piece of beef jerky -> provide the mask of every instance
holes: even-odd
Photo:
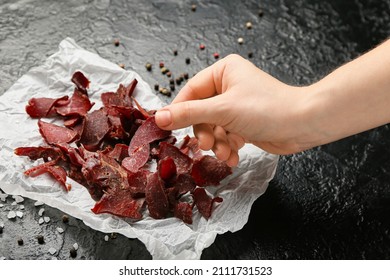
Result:
[[[14,149],[14,153],[19,156],[27,156],[32,160],[36,160],[40,158],[44,159],[44,161],[55,160],[57,160],[61,158],[65,158],[60,148],[56,147],[48,146],[41,146],[39,147],[21,147]]]
[[[207,186],[215,186],[219,185],[222,180],[232,173],[231,168],[223,161],[219,160],[214,157],[206,155],[201,158],[194,161],[192,167],[191,174],[195,181],[197,185],[202,187]]]
[[[87,94],[87,88],[89,87],[90,81],[86,78],[82,72],[78,71],[72,75],[72,76],[71,80],[82,93]]]
[[[211,215],[213,203],[216,202],[220,203],[224,200],[220,197],[217,197],[211,198],[206,192],[204,188],[196,188],[192,193],[194,200],[195,205],[197,206],[198,210],[204,218],[209,219]]]
[[[107,193],[105,193],[102,197],[94,206],[91,210],[96,214],[105,213],[109,213],[121,217],[129,218],[138,220],[142,218],[141,210],[145,200],[145,198],[139,198],[135,199],[131,197],[129,190],[125,189],[115,189],[117,190]]]
[[[168,157],[172,158],[174,161],[177,169],[177,173],[188,173],[191,168],[192,164],[192,159],[188,156],[182,153],[177,147],[166,142],[161,142],[160,145],[158,156],[161,159]]]
[[[156,219],[160,219],[165,218],[169,211],[169,205],[167,197],[164,188],[163,183],[159,176],[157,172],[156,172],[149,175],[147,180],[146,193],[146,203],[147,203],[150,216]]]
[[[40,133],[47,143],[50,144],[69,143],[73,141],[77,136],[76,132],[70,129],[53,124],[45,122],[41,120],[38,121],[39,131]]]
[[[60,102],[61,101],[68,101],[69,96],[62,96],[64,97],[56,98],[48,98],[44,97],[40,98],[31,98],[25,108],[26,112],[33,118],[37,118],[48,117],[52,116],[56,114],[55,110],[53,110],[54,106]]]
[[[84,145],[87,149],[92,151],[96,150],[107,133],[110,131],[111,127],[107,116],[103,109],[99,109],[87,114],[85,117],[85,124],[81,136],[80,143]]]
[[[62,116],[84,116],[91,109],[94,104],[95,103],[91,103],[87,95],[83,93],[79,90],[75,89],[73,94],[68,103],[61,105],[58,104],[54,107],[57,113]]]
[[[179,202],[175,205],[174,212],[174,216],[180,219],[185,223],[188,224],[192,224],[192,205],[186,202]]]

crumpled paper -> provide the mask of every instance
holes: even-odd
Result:
[[[23,175],[23,171],[37,164],[24,157],[15,156],[13,150],[18,147],[43,145],[44,141],[39,133],[36,119],[31,119],[24,110],[29,99],[33,97],[58,97],[72,94],[74,86],[70,80],[75,71],[82,71],[91,82],[89,92],[91,100],[96,103],[92,110],[101,108],[100,93],[107,91],[115,91],[120,83],[127,84],[137,77],[138,83],[134,95],[138,102],[147,109],[158,109],[164,105],[137,73],[122,68],[80,47],[71,38],[67,38],[60,43],[58,52],[49,57],[43,65],[32,69],[18,80],[11,88],[0,97],[0,188],[8,194],[19,195],[43,202],[81,220],[91,228],[107,233],[116,232],[131,238],[137,238],[143,242],[154,259],[199,259],[203,249],[211,245],[218,234],[222,234],[228,231],[234,232],[239,230],[246,224],[253,202],[266,191],[269,182],[273,177],[277,166],[278,156],[269,154],[251,145],[246,145],[240,152],[240,164],[233,170],[233,174],[224,180],[220,186],[206,188],[210,193],[223,198],[223,203],[216,205],[210,220],[204,219],[194,208],[193,225],[188,225],[174,217],[158,220],[151,218],[146,213],[141,221],[133,222],[107,214],[96,215],[90,210],[95,202],[84,187],[70,179],[67,181],[73,185],[71,191],[66,193],[60,185],[47,175],[30,178]],[[190,128],[174,132],[179,140],[186,134],[192,134]],[[44,121],[53,122],[52,118]]]

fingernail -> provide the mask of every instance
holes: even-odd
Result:
[[[172,118],[171,114],[169,110],[160,110],[162,111],[157,111],[155,115],[156,121],[156,123],[160,126],[165,127],[171,124],[172,122]]]

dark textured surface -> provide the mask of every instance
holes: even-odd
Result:
[[[79,0],[75,1],[25,0],[18,1],[0,0],[0,94],[4,93],[17,79],[32,67],[42,64],[46,57],[57,51],[58,43],[67,36],[74,38],[79,45],[111,61],[125,64],[126,68],[135,70],[153,87],[156,83],[168,87],[168,79],[161,74],[157,63],[163,60],[175,76],[187,71],[190,76],[215,61],[213,54],[216,50],[222,57],[232,52],[246,56],[253,51],[253,63],[285,82],[297,85],[309,84],[319,79],[335,68],[383,41],[390,33],[390,0],[325,1],[281,0],[253,1],[137,1]],[[266,193],[255,202],[248,223],[241,231],[218,236],[214,244],[203,251],[202,259],[390,259],[390,133],[388,125],[338,142],[295,155],[282,157],[277,172]],[[18,205],[12,205],[13,199],[9,196],[5,202],[0,201],[0,225],[4,222],[4,229],[0,236],[0,258],[13,259],[68,259],[71,246],[77,241],[79,247],[77,259],[147,259],[151,257],[141,242],[116,235],[104,241],[105,234],[91,230],[80,221],[71,217],[68,225],[62,222],[62,212],[47,206],[34,207],[34,201],[27,199]],[[24,204],[23,219],[7,220],[8,211],[17,209]],[[38,225],[40,207],[45,207],[44,216],[50,217],[50,222]],[[153,72],[147,72],[144,66],[147,61],[153,63]],[[35,237],[40,234],[44,236],[45,244],[39,245]],[[251,31],[245,28],[247,20],[253,23]],[[47,252],[51,246],[57,250],[53,256]],[[113,38],[119,38],[120,46],[114,47]],[[238,37],[244,37],[244,45],[237,44]],[[185,65],[185,57],[191,57],[191,65]],[[190,10],[193,3],[198,5],[195,13]],[[23,238],[24,246],[17,245],[18,238]],[[204,51],[199,50],[199,43],[207,45]],[[260,7],[265,14],[261,17],[257,16]],[[172,49],[178,49],[178,56],[173,56]],[[66,230],[62,234],[57,231],[57,226]]]

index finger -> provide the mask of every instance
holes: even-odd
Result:
[[[190,79],[187,83],[180,91],[175,98],[172,103],[176,103],[191,100],[204,99],[222,93],[222,83],[224,68],[225,70],[226,61],[227,60],[223,59],[206,68],[197,73],[194,77]]]

